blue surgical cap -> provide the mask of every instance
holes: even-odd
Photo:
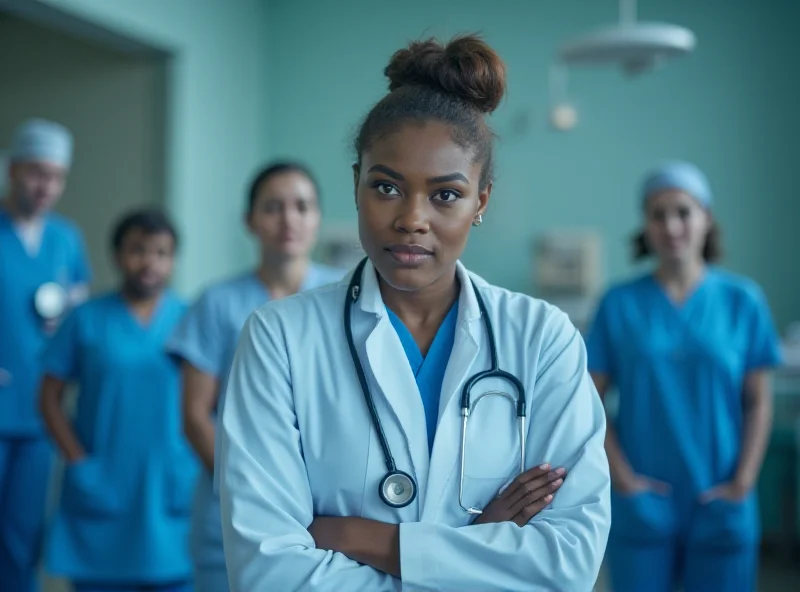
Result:
[[[682,191],[690,195],[706,208],[710,208],[712,201],[712,193],[709,182],[703,172],[696,166],[688,162],[674,161],[663,164],[652,171],[644,179],[642,191],[642,202],[646,201],[652,195],[657,192],[669,189]]]
[[[16,129],[12,142],[10,157],[11,162],[30,161],[34,160],[50,162],[67,168],[71,166],[73,143],[72,134],[63,126],[57,123],[41,119],[32,119],[24,122]]]

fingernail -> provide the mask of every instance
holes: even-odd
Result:
[[[555,470],[556,474],[561,475],[565,474],[566,470],[563,468],[559,468]]]
[[[546,463],[539,466],[540,469],[546,470],[548,469],[550,465]]]
[[[553,482],[554,487],[555,486],[559,486],[563,483],[563,479],[559,479]]]
[[[553,499],[553,495],[551,494],[547,494],[549,495],[545,496],[544,501],[549,502]]]

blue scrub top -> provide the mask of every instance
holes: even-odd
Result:
[[[57,214],[51,213],[44,216],[40,249],[36,255],[29,255],[19,237],[13,220],[0,205],[0,436],[41,436],[44,428],[37,409],[38,388],[41,376],[41,356],[49,336],[34,308],[34,293],[45,282],[57,282],[67,290],[80,284],[88,284],[91,280],[91,271],[81,233],[75,225]]]
[[[444,376],[454,342],[458,310],[458,300],[448,312],[436,333],[426,356],[423,356],[411,333],[396,314],[387,307],[390,319],[397,333],[407,357],[423,402],[426,420],[429,454],[432,449],[438,422],[440,397]]]
[[[47,542],[46,561],[50,572],[76,581],[131,583],[156,583],[187,579],[193,572],[187,544],[191,499],[198,472],[197,462],[183,435],[180,408],[180,369],[164,351],[165,343],[187,308],[171,291],[163,294],[148,325],[141,324],[118,292],[96,297],[75,309],[65,320],[49,344],[43,360],[46,374],[76,383],[79,389],[73,427],[88,456],[82,461],[66,466],[60,500]]]
[[[698,286],[682,304],[673,303],[652,273],[614,287],[603,297],[586,340],[589,372],[605,374],[619,391],[619,410],[614,425],[622,448],[635,472],[673,484],[673,494],[667,498],[626,500],[617,495],[612,531],[632,537],[645,535],[648,525],[663,534],[683,531],[686,536],[707,541],[757,537],[757,510],[754,495],[739,507],[725,507],[724,502],[702,507],[696,502],[700,493],[734,477],[742,445],[744,379],[749,372],[773,367],[781,363],[780,343],[764,294],[754,282],[710,266]]]
[[[187,361],[200,370],[215,377],[219,382],[218,411],[222,408],[229,372],[241,330],[250,314],[271,299],[266,287],[254,272],[249,272],[209,287],[192,307],[169,341],[167,348],[172,355]],[[203,470],[198,483],[193,509],[191,544],[193,557],[198,565],[206,567],[224,566],[219,500],[214,477]],[[341,280],[346,271],[323,265],[311,263],[300,291],[316,288]]]

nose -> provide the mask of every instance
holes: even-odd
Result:
[[[159,257],[159,253],[157,251],[149,249],[145,251],[143,259],[144,267],[147,268],[151,268],[155,266]]]
[[[427,196],[416,196],[412,195],[400,201],[399,209],[395,223],[395,229],[401,232],[411,234],[426,234],[429,230],[429,225],[428,210],[429,204]]]
[[[681,234],[683,230],[683,223],[679,216],[668,216],[665,221],[665,230],[669,236],[676,236]]]

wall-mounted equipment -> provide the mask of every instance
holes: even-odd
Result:
[[[365,255],[359,239],[358,230],[348,225],[339,225],[333,224],[325,226],[321,229],[320,234],[315,250],[315,258],[322,263],[343,269],[352,269]]]
[[[596,232],[585,230],[555,230],[542,235],[535,241],[533,266],[535,290],[537,296],[557,306],[566,312],[575,326],[583,330],[591,319],[599,292],[602,288],[602,275],[601,262],[602,242],[600,236]]]

